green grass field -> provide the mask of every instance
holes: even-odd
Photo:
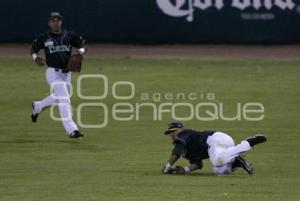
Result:
[[[105,74],[109,80],[109,97],[102,101],[98,100],[90,101],[80,100],[75,92],[72,100],[75,118],[78,105],[83,102],[98,103],[102,102],[108,105],[109,111],[117,101],[112,97],[111,90],[113,83],[121,80],[134,82],[136,88],[134,99],[123,101],[131,103],[142,102],[139,96],[140,93],[170,92],[175,93],[215,93],[216,99],[224,104],[224,110],[228,116],[235,114],[237,103],[256,102],[264,103],[266,117],[261,121],[199,121],[195,119],[185,122],[186,127],[202,130],[219,130],[230,134],[238,142],[251,135],[264,132],[269,138],[268,143],[258,146],[247,155],[255,168],[255,174],[250,176],[240,169],[232,175],[222,176],[213,176],[209,161],[205,161],[205,167],[201,170],[185,176],[163,175],[159,173],[169,157],[172,146],[170,139],[162,134],[168,122],[172,120],[170,114],[164,114],[161,121],[154,121],[150,109],[142,112],[140,119],[125,122],[113,120],[110,113],[108,125],[104,128],[98,129],[81,128],[87,138],[78,141],[69,139],[65,133],[60,122],[51,121],[48,109],[40,116],[37,124],[32,124],[29,116],[31,112],[31,101],[41,99],[50,93],[44,78],[45,68],[36,67],[30,58],[0,58],[1,109],[0,124],[0,201],[90,201],[94,200],[113,201],[280,201],[300,201],[299,139],[300,99],[300,61],[246,61],[220,60],[216,61],[172,60],[87,59],[82,74]],[[85,109],[82,119],[86,124],[101,122],[101,109]],[[83,84],[82,93],[100,95],[102,87],[95,79]],[[117,92],[124,95],[129,92],[125,89]],[[180,159],[179,164],[185,165],[187,161]],[[177,114],[184,115],[186,111],[180,110]],[[75,85],[78,75],[74,75],[73,80]],[[157,105],[165,101],[157,102],[150,100]],[[193,102],[207,101],[204,99]]]

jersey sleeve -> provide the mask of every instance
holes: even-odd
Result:
[[[176,137],[175,141],[174,139],[174,145],[176,143],[180,143],[184,145],[185,147],[187,145],[187,141],[186,136],[179,136],[181,137]]]
[[[178,142],[174,142],[175,145],[172,151],[172,155],[177,155],[175,156],[180,157],[184,152],[185,147],[182,143]]]
[[[76,48],[80,48],[84,46],[86,44],[86,40],[81,36],[74,32],[69,32],[70,36],[70,41],[72,46]]]
[[[32,43],[32,47],[33,53],[37,53],[42,49],[44,48],[44,45],[41,39],[41,37],[38,37],[34,39]]]

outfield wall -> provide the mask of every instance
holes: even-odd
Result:
[[[39,33],[47,30],[47,17],[49,12],[58,11],[63,14],[65,27],[79,32],[92,42],[114,42],[121,43],[125,42],[136,43],[296,43],[300,42],[300,0],[76,0],[12,0],[0,2],[1,23],[0,42],[29,42]]]

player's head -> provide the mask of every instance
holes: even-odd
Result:
[[[174,140],[179,133],[181,133],[184,129],[184,127],[182,123],[177,121],[173,122],[172,121],[169,125],[168,123],[168,129],[163,133],[166,135],[170,135],[170,137]]]
[[[48,24],[50,28],[51,32],[56,33],[60,33],[62,28],[62,15],[60,13],[56,12],[53,12],[49,14],[49,19]]]

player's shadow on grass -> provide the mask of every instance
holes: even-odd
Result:
[[[194,172],[194,173],[183,175],[177,175],[180,176],[190,176],[194,177],[197,176],[208,177],[212,177],[213,175],[213,177],[217,176],[215,173],[211,172]]]
[[[166,174],[163,174],[159,171],[152,171],[150,172],[140,172],[141,175],[146,176],[155,176],[178,177],[221,177],[226,177],[239,178],[244,177],[244,175],[236,173],[230,174],[218,175],[212,172],[204,172],[198,171],[200,172],[195,172],[188,174],[181,175],[179,174],[174,174],[170,175]],[[128,173],[132,173],[134,172],[125,171]],[[135,174],[137,173],[136,171]]]
[[[184,176],[189,176],[196,177],[194,176],[205,177],[221,177],[219,178],[223,177],[238,178],[245,177],[241,174],[236,173],[230,174],[223,174],[219,175],[212,172],[194,172],[191,174],[181,175]]]
[[[159,170],[157,171],[146,171],[148,170],[142,171],[135,171],[127,169],[126,170],[122,169],[124,170],[110,170],[106,172],[114,173],[114,172],[118,173],[122,172],[128,174],[138,174],[142,176],[164,176],[169,177],[167,176],[174,177],[186,177],[184,176],[193,177],[198,177],[196,176],[203,177],[216,177],[217,175],[211,172],[194,172],[190,174],[183,174],[185,175],[175,174],[170,175],[168,174],[162,174]]]

